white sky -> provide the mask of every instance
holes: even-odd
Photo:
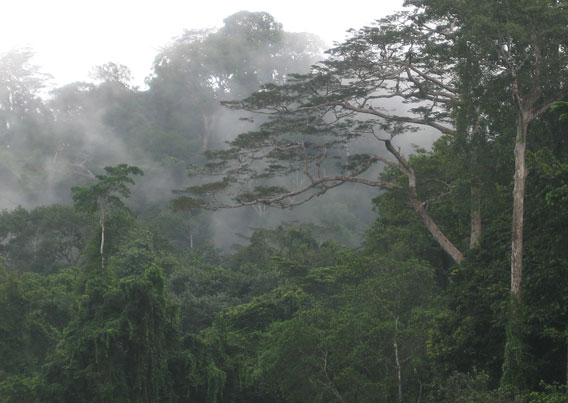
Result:
[[[34,63],[42,67],[43,72],[53,74],[55,86],[86,79],[91,68],[111,61],[126,65],[132,70],[136,83],[141,84],[150,71],[153,58],[163,46],[187,29],[222,26],[224,18],[240,10],[269,12],[278,21],[282,23],[286,31],[315,33],[330,43],[344,39],[346,29],[363,27],[376,19],[401,9],[403,0],[361,0],[355,1],[323,0],[203,0],[197,1],[181,0],[0,0],[0,54],[16,48],[31,47],[36,54]]]

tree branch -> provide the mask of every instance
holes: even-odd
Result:
[[[347,102],[343,101],[339,101],[335,104],[344,108],[355,112],[373,115],[381,118],[387,120],[398,122],[410,123],[415,124],[429,126],[434,128],[440,131],[441,133],[451,135],[455,135],[455,130],[435,122],[423,119],[414,118],[387,114],[375,109],[357,107]]]

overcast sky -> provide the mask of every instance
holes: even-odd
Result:
[[[240,10],[268,12],[284,25],[286,31],[315,33],[329,43],[343,40],[347,29],[361,27],[376,19],[401,9],[403,0],[322,1],[318,0],[241,0],[225,1],[205,0],[199,1],[177,0],[3,0],[0,9],[0,54],[16,48],[31,47],[36,53],[35,64],[42,66],[44,72],[52,74],[56,85],[87,79],[91,67],[111,61],[126,65],[131,69],[137,83],[141,83],[148,74],[154,57],[164,45],[187,29],[222,26],[224,18]]]

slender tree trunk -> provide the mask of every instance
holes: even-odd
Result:
[[[101,240],[100,245],[101,267],[101,272],[104,276],[105,266],[104,243],[105,241],[105,213],[104,209],[101,209],[100,223],[101,229]]]
[[[209,146],[209,140],[212,134],[214,126],[215,121],[213,116],[211,116],[204,112],[202,112],[204,131],[202,138],[202,151],[207,151]]]
[[[396,333],[393,342],[393,344],[395,356],[395,360],[397,373],[398,395],[398,403],[402,403],[403,399],[402,388],[402,376],[399,355]],[[398,318],[395,318],[395,331],[397,334],[398,330]]]
[[[568,397],[568,334],[566,337],[566,370],[565,389],[565,393]]]
[[[419,390],[419,394],[417,399],[417,403],[420,403],[423,391],[423,386],[422,382],[419,377],[418,378]],[[417,372],[416,368],[414,368],[414,372],[418,377],[418,372]]]
[[[471,193],[471,200],[470,227],[470,249],[474,248],[479,246],[482,230],[481,200],[481,195],[480,186],[476,184],[472,184],[470,189]]]
[[[323,371],[325,378],[327,382],[323,382],[318,380],[319,383],[329,388],[337,399],[339,401],[343,403],[345,402],[343,398],[337,389],[333,384],[332,380],[331,380],[327,371],[327,359],[328,353],[326,350],[324,353],[324,357],[323,362],[321,367]]]
[[[511,295],[515,300],[521,301],[522,283],[523,259],[523,239],[524,217],[524,200],[526,179],[527,175],[526,162],[526,141],[528,126],[527,114],[520,110],[517,125],[517,131],[516,142],[514,151],[515,161],[513,200],[512,237],[511,268]]]
[[[522,306],[523,236],[524,197],[527,172],[526,165],[526,140],[529,120],[529,112],[519,107],[517,122],[517,129],[516,142],[514,151],[515,165],[513,199],[512,230],[511,270],[510,309],[506,332],[506,339],[501,386],[508,388],[515,392],[519,392],[527,389],[526,364],[526,348],[524,340],[524,326]]]

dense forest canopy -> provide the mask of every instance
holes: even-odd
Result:
[[[33,64],[31,50],[16,51],[0,56],[0,349],[0,400],[8,402],[545,402],[565,402],[568,397],[568,120],[568,2],[561,0],[477,1],[407,0],[407,9],[354,31],[347,40],[324,52],[317,36],[287,32],[271,14],[245,11],[229,16],[219,30],[187,31],[159,52],[144,90],[132,85],[129,67],[110,62],[92,69],[92,82],[70,83],[45,95],[46,74]]]

